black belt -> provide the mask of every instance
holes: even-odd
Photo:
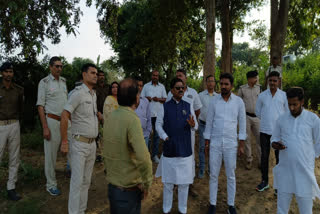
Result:
[[[256,115],[252,113],[246,112],[246,116],[247,115],[251,117],[258,117]]]
[[[206,125],[206,122],[199,119],[199,122],[205,125]]]

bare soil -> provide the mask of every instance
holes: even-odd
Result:
[[[39,179],[29,181],[19,173],[19,180],[16,188],[18,192],[22,194],[23,199],[18,202],[13,202],[6,200],[5,195],[7,176],[7,171],[4,166],[0,168],[0,213],[30,213],[53,214],[62,214],[67,213],[69,186],[70,179],[66,177],[64,173],[66,162],[66,157],[59,156],[56,169],[57,173],[58,186],[62,191],[62,195],[55,197],[49,195],[45,189],[45,178],[43,174],[43,163],[44,161],[43,152],[37,152],[23,149],[21,152],[21,159],[26,163],[31,164],[34,168],[41,169],[41,175]],[[261,174],[258,168],[256,156],[254,157],[253,168],[247,171],[244,166],[244,158],[238,158],[236,174],[237,187],[236,196],[236,207],[239,214],[272,214],[276,213],[276,198],[274,195],[274,190],[271,188],[263,192],[258,192],[254,189],[260,181]],[[94,169],[92,177],[92,183],[89,192],[87,214],[96,214],[109,213],[109,204],[107,196],[107,183],[104,173],[104,167],[102,163],[96,163]],[[198,192],[199,196],[195,198],[189,195],[188,204],[188,214],[206,214],[209,204],[209,183],[208,174],[206,174],[204,179],[195,178],[194,185],[195,190]],[[148,198],[142,202],[142,214],[162,214],[162,187],[161,178],[154,178],[152,186],[150,190]],[[227,213],[227,189],[225,171],[223,166],[220,171],[217,210],[218,214]],[[272,187],[272,168],[275,164],[274,156],[272,152],[270,160],[270,169],[269,174],[271,178],[270,183]],[[299,213],[295,200],[292,200],[291,209],[289,213],[294,214]],[[316,161],[316,175],[319,184],[320,182],[320,163],[318,158]],[[320,213],[320,200],[314,202],[313,213]],[[172,214],[178,213],[177,206],[177,195],[175,192]],[[39,208],[33,212],[28,212],[28,207],[30,203]],[[24,207],[16,212],[12,207],[19,206]],[[156,169],[156,164],[153,164],[154,174]]]

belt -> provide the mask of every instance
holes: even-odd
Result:
[[[10,120],[0,120],[0,124],[1,126],[8,125],[18,122],[18,120],[14,119]]]
[[[206,122],[199,119],[199,122],[205,125],[206,125]]]
[[[132,187],[128,188],[121,187],[113,185],[114,184],[109,183],[109,184],[111,187],[119,189],[123,191],[141,191],[141,189],[137,186]]]
[[[78,141],[90,144],[94,142],[95,142],[95,138],[89,138],[79,135],[74,135],[73,138]]]
[[[256,115],[252,113],[246,112],[246,116],[247,115],[251,117],[256,117]]]
[[[47,116],[48,117],[56,120],[59,121],[61,120],[61,117],[53,114],[48,113]]]

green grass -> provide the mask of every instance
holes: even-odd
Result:
[[[40,200],[36,199],[25,199],[27,200],[22,200],[18,202],[13,202],[12,204],[10,203],[8,207],[8,211],[5,213],[12,214],[40,214]]]

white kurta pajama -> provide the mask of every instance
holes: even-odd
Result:
[[[278,191],[278,214],[288,213],[292,195],[295,194],[299,207],[300,213],[307,214],[312,213],[312,199],[319,198],[320,200],[320,191],[314,172],[315,162],[315,158],[320,156],[320,121],[317,115],[304,109],[298,117],[293,117],[290,112],[285,113],[278,118],[271,138],[271,142],[277,142],[281,141],[286,147],[284,150],[280,150],[280,163],[273,168],[274,180],[274,186]]]
[[[191,104],[191,105],[195,112],[196,111],[200,109],[201,109],[202,105],[199,94],[197,92],[195,89],[188,87],[187,86],[187,90],[184,93],[183,100]],[[191,137],[192,147],[193,161],[192,165],[193,165],[192,169],[193,171],[193,177],[195,177],[195,155],[194,151],[195,141],[195,131],[193,130],[191,130]],[[166,100],[166,102],[172,99],[172,95],[171,91],[170,91]],[[194,119],[196,120],[196,118],[194,115]]]
[[[238,142],[237,141],[237,126],[239,122],[239,140],[246,140],[246,121],[245,106],[241,98],[233,94],[231,94],[227,103],[220,94],[211,99],[208,110],[206,124],[206,128],[204,134],[203,133],[205,139],[210,140],[209,164],[210,170],[210,204],[216,206],[218,186],[218,179],[222,160],[224,161],[227,178],[227,186],[228,200],[227,202],[229,206],[234,206],[234,203],[236,191],[236,185],[235,174],[237,155]]]
[[[162,181],[164,186],[163,195],[163,213],[169,213],[172,207],[173,195],[173,189],[174,185],[178,185],[178,208],[181,213],[187,213],[187,204],[189,185],[193,183],[194,175],[193,164],[194,158],[193,154],[187,157],[171,157],[169,158],[162,155],[156,171],[156,177],[162,177]],[[161,139],[164,140],[168,137],[167,133],[163,129],[164,108],[162,107],[158,113],[156,124],[156,129]],[[195,127],[191,128],[190,132],[197,130],[198,126],[192,105],[190,103],[190,111],[195,121]]]

